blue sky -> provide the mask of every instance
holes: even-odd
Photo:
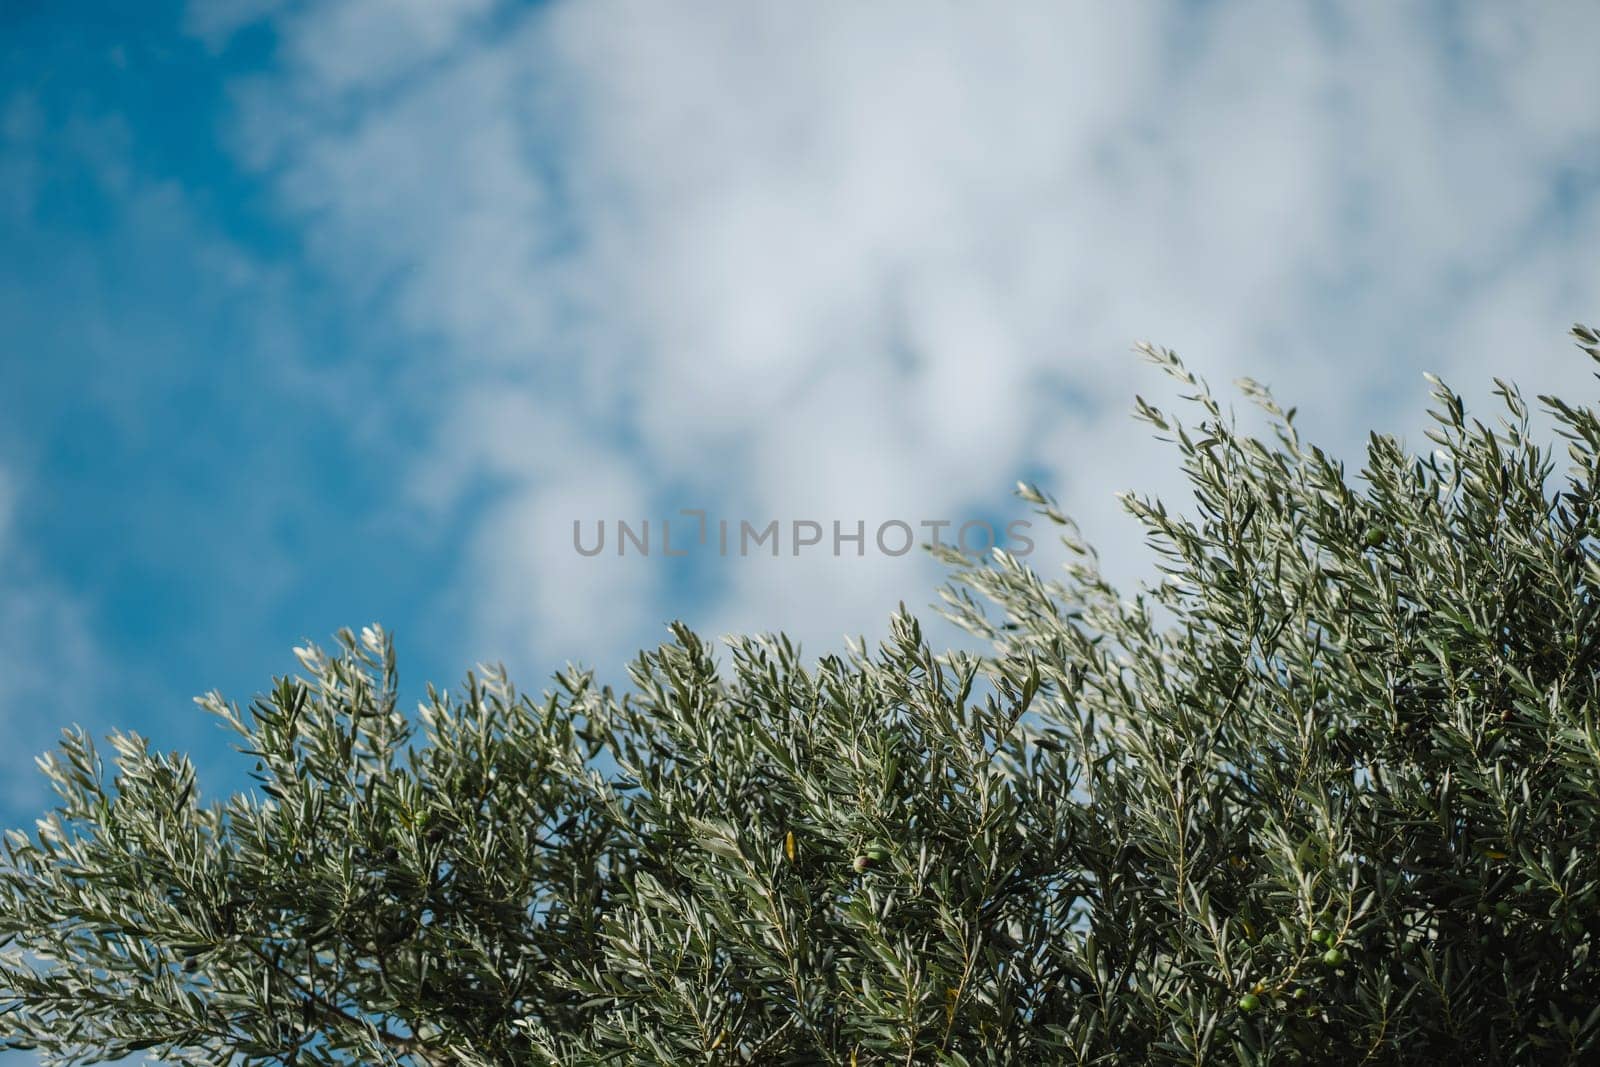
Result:
[[[357,400],[372,365],[401,351],[302,267],[299,234],[273,215],[268,184],[235,164],[222,138],[231,75],[263,62],[243,39],[227,63],[182,32],[182,9],[151,4],[134,20],[117,4],[64,23],[38,4],[4,14],[5,83],[0,92],[1,231],[0,300],[7,342],[0,368],[0,464],[6,484],[0,657],[10,677],[0,708],[10,771],[2,800],[13,819],[38,802],[27,760],[69,722],[136,727],[170,746],[220,746],[212,728],[187,705],[187,697],[218,685],[245,700],[272,672],[286,670],[294,641],[368,616],[417,619],[451,556],[440,527],[424,532],[391,507],[405,475],[384,457],[370,411],[403,402],[379,387]]]
[[[627,655],[679,616],[708,633],[786,628],[816,651],[881,627],[895,603],[929,604],[939,570],[919,557],[581,558],[571,549],[572,520],[654,519],[697,507],[738,522],[1004,519],[1024,514],[1007,492],[1024,475],[1058,494],[1125,579],[1142,573],[1137,539],[1117,516],[1115,489],[1176,490],[1170,456],[1126,418],[1135,392],[1167,394],[1128,352],[1142,338],[1174,347],[1218,385],[1250,374],[1299,407],[1308,432],[1351,457],[1373,425],[1419,437],[1429,369],[1482,400],[1493,374],[1585,398],[1594,386],[1563,334],[1571,321],[1600,319],[1600,14],[1585,5],[1015,5],[1004,15],[972,5],[510,4],[487,0],[49,4],[19,0],[0,12],[0,816],[24,824],[45,800],[28,763],[67,724],[129,727],[197,754],[214,789],[239,784],[223,736],[189,701],[212,687],[243,701],[293,664],[292,645],[377,620],[398,634],[407,684],[452,683],[476,660],[503,660],[529,689],[574,657],[617,677]]]

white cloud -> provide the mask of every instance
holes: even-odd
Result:
[[[1274,4],[973,7],[883,4],[810,7],[703,2],[693,10],[618,0],[513,12],[480,4],[306,7],[277,20],[283,68],[243,89],[238,150],[275,177],[284,211],[303,222],[314,258],[357,297],[398,318],[468,388],[438,397],[449,443],[420,480],[435,504],[444,486],[489,474],[507,486],[473,543],[487,626],[539,637],[578,633],[601,601],[630,620],[664,614],[662,583],[614,562],[603,581],[561,550],[573,506],[653,516],[665,491],[748,518],[953,518],[1001,494],[1026,467],[1041,467],[1125,574],[1135,563],[1108,491],[1123,485],[1171,489],[1170,473],[1121,417],[1142,374],[1126,353],[1137,338],[1172,344],[1220,383],[1241,373],[1269,381],[1316,435],[1351,450],[1373,423],[1419,427],[1420,369],[1442,370],[1465,385],[1511,371],[1543,391],[1585,381],[1559,336],[1569,320],[1595,315],[1600,70],[1581,49],[1600,29],[1600,14],[1571,4],[1469,7],[1457,18],[1381,6],[1320,12]],[[696,620],[795,630],[826,645],[877,620],[899,599],[927,603],[929,568],[906,561],[828,561],[728,565],[725,596]]]
[[[552,669],[568,660],[617,669],[629,652],[624,643],[638,633],[656,631],[668,618],[652,616],[659,605],[660,569],[657,560],[634,555],[618,559],[609,554],[617,536],[612,528],[605,555],[584,559],[574,549],[573,521],[582,521],[584,545],[593,545],[595,523],[625,518],[638,529],[636,504],[645,492],[626,465],[589,456],[580,468],[516,486],[483,518],[471,550],[468,617],[474,620],[472,655],[494,661],[519,662],[532,647],[540,651],[542,668]]]
[[[211,48],[218,48],[225,44],[234,34],[248,26],[260,22],[285,8],[288,0],[197,0],[187,7],[185,22],[187,31],[206,42]]]

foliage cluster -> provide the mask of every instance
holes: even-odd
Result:
[[[147,1050],[167,1063],[468,1065],[632,1063],[1247,1064],[1600,1062],[1600,707],[1599,417],[1586,407],[1540,398],[1566,448],[1565,465],[1531,437],[1529,404],[1502,382],[1505,416],[1493,427],[1469,419],[1459,396],[1438,384],[1431,456],[1373,434],[1359,479],[1297,434],[1292,413],[1246,382],[1272,432],[1253,438],[1168,351],[1149,350],[1197,406],[1193,429],[1141,400],[1140,415],[1175,444],[1195,497],[1187,517],[1150,498],[1124,498],[1161,555],[1162,580],[1123,598],[1050,498],[1023,488],[1078,554],[1053,582],[1002,553],[980,563],[955,557],[944,609],[993,651],[936,654],[903,610],[884,645],[809,662],[782,636],[730,640],[724,660],[688,629],[636,661],[626,693],[569,668],[536,700],[489,670],[454,695],[431,691],[415,718],[399,710],[393,645],[380,630],[342,634],[337,654],[302,649],[303,669],[241,711],[213,695],[203,702],[237,731],[260,787],[203,805],[190,761],[119,734],[110,770],[80,732],[43,763],[61,802],[31,833],[11,832],[0,867],[0,1036],[76,1063]],[[1578,344],[1600,362],[1600,338],[1579,326]]]

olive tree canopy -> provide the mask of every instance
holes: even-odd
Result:
[[[1140,400],[1139,415],[1172,442],[1195,495],[1183,515],[1138,495],[1124,498],[1160,554],[1160,580],[1120,595],[1048,496],[1022,489],[1077,553],[1055,581],[1000,552],[983,561],[953,555],[944,611],[990,646],[987,656],[935,652],[903,610],[884,645],[806,661],[784,637],[745,637],[717,651],[685,628],[635,661],[625,693],[571,669],[533,698],[490,671],[408,713],[397,704],[394,649],[380,629],[345,634],[247,707],[202,700],[235,731],[258,785],[244,794],[207,801],[188,760],[117,734],[106,759],[77,731],[43,762],[60,802],[32,831],[7,835],[0,878],[0,1044],[76,1064],[143,1052],[166,1063],[463,1065],[562,1064],[1195,1064],[1600,1063],[1600,808],[1599,418],[1577,401],[1539,398],[1561,439],[1555,448],[1531,438],[1529,403],[1501,382],[1502,418],[1484,425],[1441,383],[1427,455],[1375,433],[1358,475],[1307,443],[1262,387],[1243,382],[1271,431],[1251,437],[1170,352],[1148,350],[1190,393],[1192,426]],[[1600,338],[1579,326],[1578,345],[1600,361]]]

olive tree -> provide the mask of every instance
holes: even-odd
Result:
[[[236,731],[257,787],[206,803],[189,760],[115,734],[109,766],[81,732],[41,762],[61,801],[30,833],[11,832],[0,870],[0,1035],[66,1064],[145,1053],[171,1064],[1038,1064],[1595,1063],[1600,1055],[1600,723],[1599,416],[1567,399],[1539,398],[1564,450],[1534,440],[1528,401],[1503,381],[1493,426],[1469,418],[1460,397],[1439,382],[1427,455],[1374,433],[1358,475],[1307,442],[1263,387],[1241,383],[1269,430],[1253,437],[1169,351],[1145,350],[1187,390],[1192,424],[1140,400],[1138,415],[1172,443],[1194,495],[1181,512],[1144,496],[1123,498],[1159,554],[1161,576],[1127,595],[1112,587],[1067,517],[1037,488],[1020,490],[1060,531],[1074,561],[1053,580],[1000,551],[981,561],[951,553],[942,611],[982,640],[987,654],[937,653],[902,608],[885,643],[808,660],[783,636],[748,636],[716,649],[685,628],[637,659],[621,692],[568,668],[536,699],[490,670],[406,713],[399,706],[393,645],[379,628],[342,634],[334,651],[300,650],[302,668],[242,710],[213,694],[201,702]],[[1600,337],[1577,326],[1578,346],[1600,362]]]

